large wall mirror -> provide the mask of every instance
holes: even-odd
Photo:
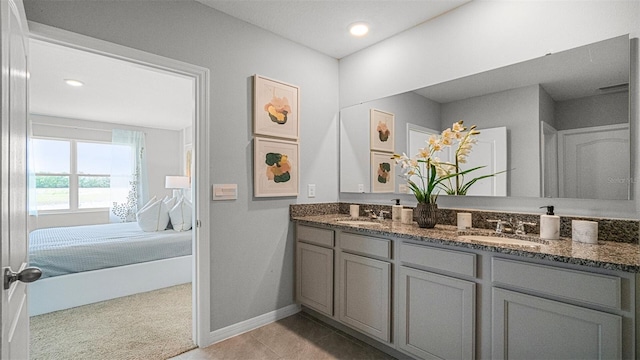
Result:
[[[630,138],[629,95],[630,67],[630,41],[628,35],[614,38],[505,67],[341,109],[340,114],[340,192],[361,193],[375,192],[372,186],[370,135],[371,108],[393,114],[394,152],[412,154],[409,150],[424,146],[423,140],[427,133],[442,131],[458,120],[463,120],[466,125],[476,125],[481,130],[505,129],[506,150],[497,150],[497,154],[505,158],[507,171],[500,180],[505,188],[493,194],[497,196],[631,200],[631,142],[636,140]],[[396,177],[394,193],[405,192],[402,179]]]

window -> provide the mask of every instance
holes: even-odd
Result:
[[[130,173],[131,165],[131,151],[129,146],[72,140],[33,138],[33,154],[36,179],[36,201],[38,211],[57,210],[77,211],[87,209],[106,208],[110,206],[112,197],[111,178],[113,172],[122,173]]]
[[[38,210],[48,210],[69,209],[69,203],[70,170],[71,166],[70,161],[70,156],[71,150],[69,141],[65,141],[38,139],[33,139],[34,165],[36,173],[36,201]]]

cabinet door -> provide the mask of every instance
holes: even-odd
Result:
[[[475,323],[475,283],[405,267],[400,267],[399,274],[399,319],[398,346],[403,350],[420,358],[429,359],[474,359]]]
[[[390,280],[391,264],[386,262],[347,253],[340,253],[340,301],[339,320],[365,333],[385,342],[390,342],[390,293],[391,285]]]
[[[510,291],[494,288],[493,292],[492,327],[492,347],[493,359],[621,359],[622,342],[621,337],[622,320],[620,316]]]
[[[334,260],[333,250],[309,244],[297,242],[296,281],[296,294],[298,302],[330,316],[333,316],[333,294]]]

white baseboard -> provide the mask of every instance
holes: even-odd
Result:
[[[210,334],[210,339],[209,344],[213,344],[255,329],[295,314],[301,311],[300,305],[296,304],[290,305],[262,315],[240,322],[212,332]]]

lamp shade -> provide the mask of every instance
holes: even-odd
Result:
[[[190,186],[189,177],[185,176],[166,176],[165,181],[165,188],[170,189],[182,189],[189,188]]]

